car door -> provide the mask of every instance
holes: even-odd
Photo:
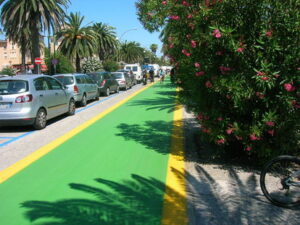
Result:
[[[68,105],[69,101],[68,96],[62,85],[56,80],[50,77],[46,77],[48,78],[44,78],[47,80],[50,91],[49,89],[50,94],[51,92],[52,100],[52,104],[54,115],[52,116],[56,116],[64,113],[68,111]]]
[[[98,92],[98,87],[97,85],[89,76],[85,75],[87,81],[90,87],[91,98],[95,98],[97,96]]]
[[[47,113],[47,119],[52,118],[55,114],[55,109],[51,106],[53,106],[53,98],[52,93],[48,90],[50,90],[50,88],[46,79],[44,78],[46,77],[41,77],[34,80],[34,85],[36,90],[38,101],[39,106],[38,108],[44,107],[46,109]]]

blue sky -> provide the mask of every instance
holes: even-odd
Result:
[[[162,44],[159,38],[159,33],[150,33],[144,29],[142,25],[139,21],[136,14],[136,10],[135,3],[138,0],[71,0],[71,4],[67,10],[68,13],[73,12],[79,12],[85,17],[85,21],[84,25],[93,22],[102,22],[107,24],[116,28],[116,32],[118,37],[123,41],[135,41],[140,43],[142,47],[150,49],[149,48],[151,44],[158,44],[159,48],[158,55],[161,55],[160,50]],[[136,28],[138,30],[130,30]]]

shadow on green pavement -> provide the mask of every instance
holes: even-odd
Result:
[[[53,202],[43,201],[28,201],[23,203],[22,207],[27,208],[26,217],[32,222],[36,222],[40,225],[142,225],[160,225],[163,203],[163,198],[166,188],[170,194],[169,200],[174,206],[174,211],[178,213],[183,210],[174,204],[175,203],[182,200],[182,196],[170,188],[169,188],[162,182],[154,178],[147,178],[133,174],[130,180],[126,180],[122,182],[116,182],[99,178],[94,180],[98,183],[93,186],[83,184],[73,183],[69,184],[70,188],[76,190],[89,194],[89,198],[75,199],[64,199]],[[183,175],[177,174],[182,177]]]
[[[172,131],[173,121],[169,122],[163,121],[145,121],[143,125],[137,124],[128,124],[122,123],[117,127],[121,132],[115,135],[119,136],[123,136],[125,140],[132,140],[145,146],[147,149],[155,151],[162,154],[170,154],[170,148],[171,136],[170,131]]]
[[[162,97],[158,97],[156,98],[150,99],[135,100],[130,103],[129,106],[147,106],[147,111],[150,110],[157,110],[161,111],[163,110],[167,110],[168,113],[172,113],[174,110],[174,98]]]

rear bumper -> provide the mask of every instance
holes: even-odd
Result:
[[[0,118],[0,127],[5,126],[21,126],[32,125],[34,123],[35,119],[36,118],[29,118],[27,119],[17,119],[1,120]]]

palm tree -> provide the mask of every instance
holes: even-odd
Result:
[[[152,53],[156,55],[156,52],[158,48],[158,45],[156,44],[152,44],[151,43],[150,48],[152,52]]]
[[[100,61],[107,59],[109,55],[112,55],[116,53],[118,49],[119,45],[119,43],[117,39],[116,34],[113,27],[107,25],[100,22],[101,23],[95,23],[92,27],[92,28],[97,34],[97,53]]]
[[[30,31],[31,48],[33,58],[40,57],[41,52],[40,39],[41,35],[39,34],[45,30],[53,30],[61,25],[64,20],[65,14],[63,7],[67,7],[69,0],[4,0],[0,0],[0,5],[4,3],[1,13],[1,21],[4,27],[4,30],[9,31],[9,27],[13,26],[15,28],[14,32],[22,32],[23,29],[29,29]],[[35,64],[34,74],[38,72],[38,68]]]
[[[144,50],[140,45],[139,43],[135,42],[125,42],[121,44],[119,51],[119,59],[120,59],[128,63],[134,63],[142,61],[144,57]]]
[[[79,12],[73,13],[66,17],[65,27],[57,33],[57,39],[61,39],[61,43],[59,46],[59,50],[64,54],[70,59],[74,61],[75,57],[76,72],[81,72],[81,58],[84,57],[93,56],[96,45],[96,41],[97,35],[90,27],[83,27],[82,24],[85,16],[81,16]]]

